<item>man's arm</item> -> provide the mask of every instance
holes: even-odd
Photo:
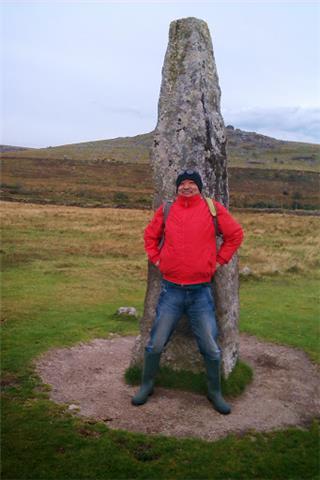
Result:
[[[217,264],[223,265],[229,262],[234,254],[240,246],[243,240],[243,232],[242,228],[239,223],[235,220],[226,208],[220,203],[215,201],[217,212],[217,220],[219,229],[222,234],[223,238],[223,242],[217,254],[217,259],[216,257]]]
[[[152,219],[145,229],[144,234],[144,244],[145,250],[150,261],[157,266],[159,265],[159,261],[160,251],[158,247],[163,234],[164,228],[164,223],[163,206],[160,206],[156,211]]]

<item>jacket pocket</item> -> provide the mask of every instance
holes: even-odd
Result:
[[[162,274],[171,274],[176,273],[179,269],[180,262],[179,261],[176,253],[171,249],[167,247],[167,248],[164,247],[161,251],[160,256],[160,260],[159,269]]]

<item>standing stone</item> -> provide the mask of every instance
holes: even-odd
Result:
[[[220,99],[221,95],[209,29],[204,21],[194,18],[187,18],[174,21],[170,24],[169,40],[162,72],[162,80],[158,111],[158,118],[151,155],[155,185],[154,208],[158,208],[164,200],[175,199],[175,180],[179,172],[187,168],[196,168],[200,173],[204,184],[203,195],[212,197],[228,208],[228,188],[225,126],[220,111]],[[218,271],[215,276],[213,286],[216,301],[217,317],[220,335],[218,340],[222,350],[222,363],[223,373],[226,378],[234,367],[238,357],[238,319],[239,315],[237,259],[236,255],[229,264]],[[182,369],[198,372],[204,370],[203,361],[186,318],[182,317],[176,330],[161,357],[161,364],[169,366],[174,369]],[[140,333],[134,347],[130,366],[143,363],[144,348],[148,339],[158,299],[161,279],[158,269],[149,262],[147,290],[145,300],[144,314],[140,326]]]

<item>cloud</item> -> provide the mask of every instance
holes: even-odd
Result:
[[[280,139],[285,140],[298,141],[314,143],[320,143],[320,108],[292,107],[280,107],[278,108],[252,108],[237,110],[226,109],[223,113],[226,125],[231,124],[238,128],[249,131],[253,131]]]
[[[105,111],[114,115],[120,115],[124,117],[124,118],[131,117],[145,118],[149,118],[150,114],[133,107],[122,107],[118,106],[120,107],[110,107],[105,109]]]

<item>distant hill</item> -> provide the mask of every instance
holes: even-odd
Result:
[[[153,136],[151,132],[141,135],[37,149],[27,149],[5,150],[0,154],[2,167],[1,197],[5,200],[85,206],[143,208],[151,208],[153,193],[152,171],[149,156]],[[227,146],[230,195],[230,205],[235,207],[296,209],[315,210],[319,208],[319,188],[320,146],[306,143],[282,141],[252,132],[246,132],[227,125],[228,148]]]
[[[299,170],[320,171],[320,145],[279,140],[253,132],[247,132],[228,125],[226,129],[228,141],[227,147],[229,166],[234,167],[246,167]],[[78,143],[38,149],[31,149],[20,151],[5,152],[5,158],[33,158],[69,160],[89,162],[94,161],[141,163],[149,163],[149,153],[152,143],[153,132],[130,137],[121,137],[113,139]]]
[[[24,147],[15,146],[5,145],[0,145],[0,152],[14,152],[23,150],[27,150],[30,148]]]

